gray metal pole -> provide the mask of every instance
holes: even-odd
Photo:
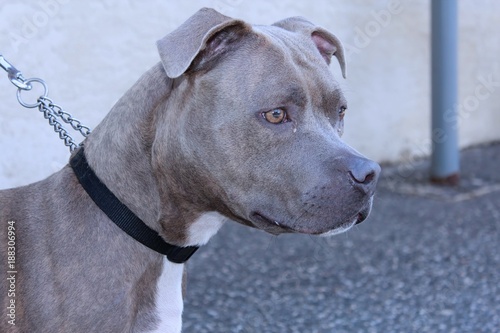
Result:
[[[432,75],[432,130],[431,181],[442,184],[455,185],[459,183],[459,160],[457,116],[457,0],[431,0],[431,32],[432,36],[431,49]]]

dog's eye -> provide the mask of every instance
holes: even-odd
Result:
[[[281,108],[278,108],[265,112],[262,113],[263,117],[269,122],[273,124],[279,124],[284,123],[288,121],[287,114],[285,110]]]
[[[339,119],[342,120],[343,120],[344,117],[347,109],[347,107],[343,106],[342,105],[339,109],[338,113],[339,115]]]

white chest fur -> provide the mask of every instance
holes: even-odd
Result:
[[[183,309],[182,288],[182,283],[184,264],[178,264],[170,262],[165,257],[163,265],[163,270],[157,284],[156,309],[160,324],[152,333],[180,333],[182,326],[182,313]]]
[[[203,214],[190,225],[188,232],[188,239],[186,245],[191,246],[200,246],[206,244],[212,236],[214,236],[217,232],[222,226],[226,218],[217,212],[213,211]]]
[[[176,264],[169,261],[165,258],[163,265],[163,270],[157,285],[156,309],[159,320],[159,325],[152,333],[180,333],[182,328],[182,319],[183,303],[182,294],[183,264]],[[188,231],[188,237],[186,246],[200,246],[206,244],[211,237],[216,234],[223,224],[224,217],[216,212],[209,212],[200,216],[196,221],[192,223]]]

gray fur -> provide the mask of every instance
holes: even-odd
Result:
[[[113,193],[150,227],[158,231],[166,241],[180,246],[195,245],[187,242],[189,229],[193,222],[205,212],[216,211],[232,220],[276,234],[291,232],[318,234],[344,228],[358,216],[360,223],[368,214],[380,168],[341,141],[343,122],[336,111],[347,102],[328,69],[329,56],[336,55],[345,76],[345,66],[342,46],[335,36],[301,18],[293,18],[268,26],[254,26],[224,16],[210,9],[203,9],[172,33],[157,43],[161,61],[145,74],[117,103],[84,143],[89,164]],[[16,327],[6,323],[7,294],[6,283],[0,283],[1,312],[0,331],[16,332],[146,332],[154,327],[157,320],[154,313],[156,284],[162,268],[162,256],[139,244],[114,225],[95,205],[80,186],[70,168],[66,167],[43,181],[23,187],[0,191],[0,258],[6,263],[6,222],[16,221],[17,260]],[[262,116],[262,112],[285,107],[292,121],[279,125],[269,124]],[[6,281],[6,269],[1,269],[0,280]]]

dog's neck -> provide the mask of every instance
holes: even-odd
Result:
[[[198,211],[187,216],[179,216],[176,209],[168,210],[175,198],[170,198],[168,189],[161,188],[165,184],[159,184],[152,161],[152,148],[157,130],[158,117],[166,116],[163,111],[167,109],[174,82],[167,77],[162,66],[158,64],[143,75],[137,82],[117,103],[84,143],[86,156],[89,164],[100,179],[111,191],[114,195],[151,228],[157,231],[167,242],[180,246],[203,245],[218,231],[222,224],[223,217],[219,213]],[[156,282],[143,288],[156,288],[155,308],[159,325],[158,331],[179,332],[182,309],[181,283],[183,266],[169,262],[165,259],[160,260],[153,250],[149,250],[144,260],[150,260],[155,268],[164,267],[161,275],[155,278]],[[178,217],[169,220],[167,216]],[[183,225],[187,220],[189,227]],[[171,113],[178,110],[166,110]],[[136,242],[131,237],[129,242]],[[115,119],[122,119],[118,123]]]
[[[160,67],[155,66],[141,77],[136,84],[125,93],[84,143],[86,155],[89,163],[100,180],[130,209],[151,228],[156,228],[155,222],[158,218],[160,204],[157,186],[152,172],[150,146],[152,140],[149,136],[154,132],[151,126],[155,115],[154,111],[168,96],[171,81],[162,73]],[[116,119],[122,119],[119,123]]]
[[[178,246],[203,245],[220,228],[222,216],[193,208],[181,210],[175,206],[175,198],[170,197],[169,184],[159,184],[152,161],[152,148],[157,129],[158,117],[164,117],[174,81],[167,77],[161,64],[157,64],[142,76],[133,87],[128,90],[84,143],[88,162],[102,182],[132,211],[150,227],[158,232],[168,242]],[[198,227],[188,231],[188,226],[197,225]],[[168,110],[168,112],[176,112],[179,110]],[[118,118],[123,120],[117,122]]]

